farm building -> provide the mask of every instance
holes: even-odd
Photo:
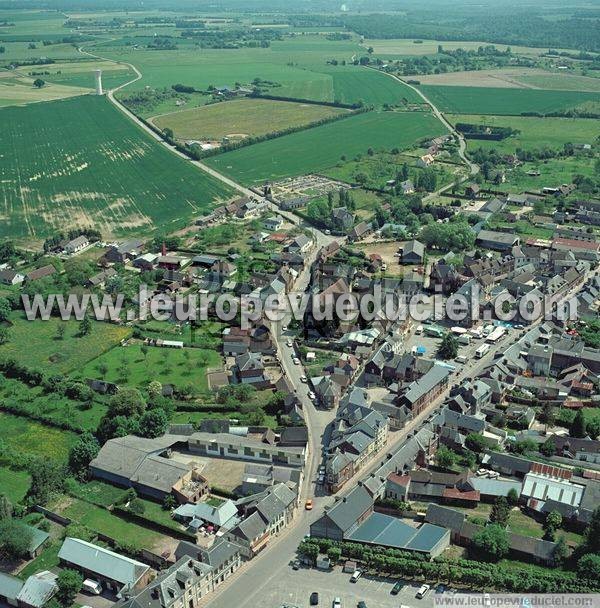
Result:
[[[425,252],[425,248],[424,244],[416,240],[412,240],[407,242],[404,246],[402,250],[402,264],[422,264],[423,262]]]
[[[97,581],[105,588],[117,593],[144,587],[150,580],[152,572],[150,567],[142,563],[88,542],[68,537],[64,541],[58,555],[60,562],[63,566],[77,570],[85,577],[89,577]]]
[[[478,234],[476,240],[476,244],[485,248],[501,252],[510,251],[515,246],[520,244],[520,239],[517,235],[509,233],[499,232],[488,230],[481,230]]]

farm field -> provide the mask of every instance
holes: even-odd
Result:
[[[210,166],[246,184],[256,184],[268,180],[275,180],[291,176],[321,171],[336,164],[343,155],[351,157],[366,153],[369,147],[376,150],[411,147],[418,140],[443,134],[445,130],[439,121],[428,113],[414,112],[410,113],[394,112],[369,112],[351,118],[275,139],[206,159]]]
[[[11,154],[0,157],[0,170],[3,175],[0,193],[5,202],[0,208],[0,236],[40,238],[64,226],[95,226],[107,236],[144,229],[146,235],[157,226],[177,228],[192,215],[208,209],[216,202],[231,195],[230,189],[172,154],[133,124],[103,97],[84,96],[75,99],[1,110],[0,133],[0,147],[13,150]]]
[[[232,139],[240,139],[247,136],[257,136],[307,124],[348,112],[342,109],[324,106],[257,99],[243,99],[213,104],[156,117],[151,121],[161,129],[172,128],[176,139],[221,139],[226,136]]]
[[[519,115],[525,112],[533,112],[546,113],[569,109],[586,102],[600,100],[600,93],[572,91],[559,91],[505,88],[456,86],[444,86],[422,85],[420,89],[441,111],[453,113],[476,114]]]
[[[520,133],[500,141],[478,140],[468,140],[468,147],[472,149],[479,148],[493,148],[504,153],[514,153],[517,148],[526,149],[533,149],[547,146],[553,148],[561,148],[566,143],[591,143],[600,133],[600,126],[598,122],[590,119],[525,117],[517,116],[500,116],[478,115],[448,114],[447,119],[454,124],[460,122],[490,126],[509,127],[519,130]]]
[[[566,73],[558,73],[536,68],[507,68],[505,69],[449,72],[441,74],[421,75],[415,77],[424,85],[485,87],[502,88],[517,88],[600,92],[600,79]]]
[[[101,365],[106,365],[108,369],[104,379],[117,384],[141,388],[146,387],[150,379],[180,387],[191,384],[199,393],[208,391],[206,372],[207,367],[219,367],[221,363],[220,355],[214,350],[208,350],[196,348],[176,349],[153,347],[149,347],[146,356],[141,350],[141,345],[131,344],[125,347],[117,347],[85,365],[75,376],[83,378],[97,378],[101,377],[99,369]]]
[[[22,417],[13,415],[0,411],[0,439],[8,448],[24,454],[66,462],[70,448],[76,442],[78,435],[74,433],[45,426],[35,421]]]
[[[0,71],[0,107],[5,106],[22,105],[30,103],[57,100],[77,96],[84,95],[90,92],[90,89],[77,86],[66,86],[61,84],[49,83],[40,88],[33,87],[34,77],[22,76],[16,73]]]
[[[130,335],[131,330],[126,327],[92,320],[92,330],[87,336],[79,336],[79,322],[75,320],[63,321],[53,316],[47,322],[40,319],[28,322],[23,313],[14,312],[11,316],[8,328],[10,341],[0,346],[0,356],[13,358],[24,365],[52,373],[66,373],[82,367],[85,363],[111,348]],[[63,340],[57,337],[58,325],[67,325]],[[23,344],[28,344],[29,348],[23,348]]]

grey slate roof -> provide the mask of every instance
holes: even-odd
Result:
[[[58,555],[60,559],[127,586],[132,586],[150,569],[147,565],[88,542],[73,538],[66,537]]]
[[[358,519],[368,510],[373,507],[373,499],[367,490],[361,486],[357,486],[332,507],[326,513],[330,520],[340,528],[344,532],[346,532],[355,525]]]

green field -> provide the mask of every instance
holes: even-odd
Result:
[[[145,388],[150,380],[157,380],[164,384],[172,384],[178,387],[191,385],[199,392],[207,392],[206,367],[220,367],[221,359],[219,353],[214,350],[206,350],[198,348],[175,349],[169,348],[150,347],[145,357],[139,344],[132,344],[125,347],[116,347],[84,366],[82,370],[75,375],[84,378],[100,378],[99,366],[105,363],[108,369],[105,379],[123,385]]]
[[[347,110],[324,106],[257,99],[242,99],[213,104],[198,108],[194,108],[156,117],[152,122],[161,129],[170,128],[177,139],[221,139],[227,135],[232,139],[240,139],[244,136],[257,136],[311,123],[347,112]]]
[[[511,116],[464,115],[463,114],[447,115],[448,120],[454,124],[460,122],[490,126],[509,127],[519,130],[519,134],[512,136],[501,141],[469,140],[468,145],[470,149],[481,147],[486,148],[493,148],[505,153],[514,153],[517,148],[526,149],[535,149],[547,146],[555,149],[560,148],[566,143],[592,143],[600,133],[600,126],[597,121],[586,119],[560,118],[546,118]]]
[[[134,231],[148,233],[158,225],[163,229],[181,227],[189,217],[209,208],[219,199],[226,198],[232,194],[228,188],[175,156],[142,131],[102,97],[84,96],[68,100],[0,110],[0,147],[12,153],[0,155],[0,198],[4,201],[0,209],[0,236],[39,238],[65,226],[94,226],[106,236]]]
[[[444,86],[422,85],[420,89],[441,111],[453,113],[473,114],[519,115],[525,112],[533,112],[546,113],[565,110],[586,102],[600,100],[600,93],[572,91],[559,91],[528,89],[475,87],[461,86]]]
[[[78,436],[74,433],[51,428],[26,418],[11,415],[0,411],[0,441],[6,444],[8,448],[22,453],[45,458],[51,458],[59,461],[66,462],[69,450],[76,441]]]
[[[430,114],[418,112],[407,113],[395,112],[370,112],[340,121],[264,142],[207,159],[206,163],[245,184],[254,184],[286,177],[320,171],[336,164],[343,155],[351,158],[358,154],[365,154],[370,147],[376,150],[411,147],[418,139],[444,134],[445,130],[439,121]]]
[[[4,495],[14,504],[20,502],[25,496],[29,488],[30,482],[30,477],[28,472],[9,469],[4,467],[0,467],[0,494]]]
[[[38,368],[51,373],[65,373],[82,367],[85,363],[111,348],[130,335],[131,331],[125,327],[102,322],[92,321],[92,331],[87,335],[79,336],[79,322],[75,320],[63,321],[53,316],[47,322],[40,319],[28,322],[23,313],[13,312],[8,327],[10,341],[0,346],[0,357],[12,357],[26,366]],[[66,325],[66,330],[62,340],[57,337],[58,325]]]

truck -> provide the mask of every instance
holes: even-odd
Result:
[[[479,347],[478,347],[475,353],[477,358],[483,358],[489,350],[490,348],[489,344],[483,344]]]
[[[492,332],[487,336],[486,341],[489,343],[494,343],[501,339],[504,335],[506,331],[506,330],[503,326],[499,326],[495,328],[494,328]]]
[[[426,335],[431,337],[438,338],[443,338],[446,332],[444,329],[438,326],[434,325],[430,325],[426,327],[425,327],[424,331]]]
[[[465,345],[469,345],[471,342],[471,336],[468,334],[463,334],[459,336],[457,340],[459,344]]]

